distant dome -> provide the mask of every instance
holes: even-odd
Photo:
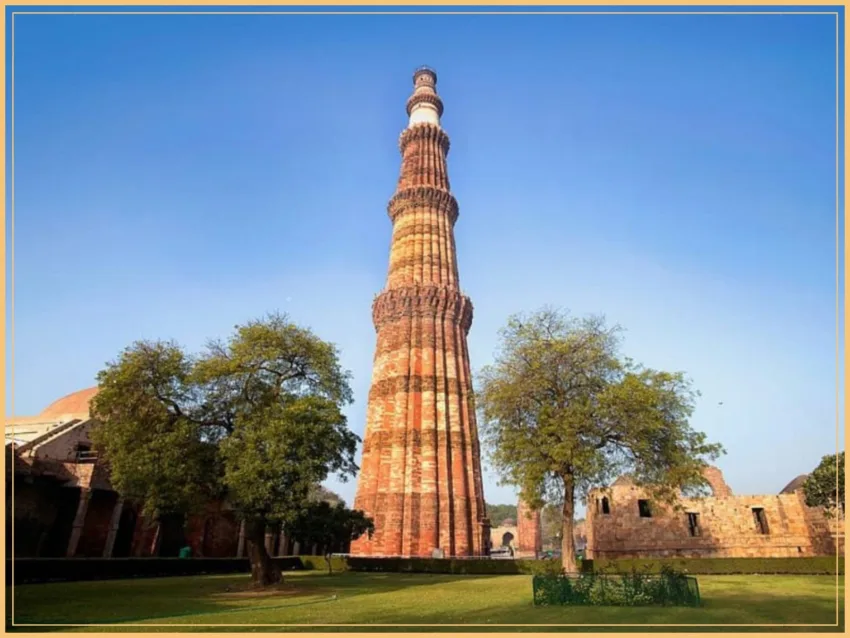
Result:
[[[96,386],[69,394],[57,400],[52,403],[40,413],[39,417],[52,418],[67,415],[89,415],[90,411],[90,402],[98,392],[99,388]]]
[[[807,474],[803,474],[798,476],[789,483],[786,487],[781,490],[780,494],[791,494],[802,488],[808,476]]]
[[[508,518],[508,519],[503,520],[500,526],[501,527],[515,527],[517,522],[513,519]]]

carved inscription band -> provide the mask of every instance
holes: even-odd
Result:
[[[390,200],[387,209],[390,219],[394,221],[403,212],[423,207],[430,207],[447,214],[452,225],[456,222],[458,215],[458,202],[451,193],[431,186],[417,186],[398,191]]]
[[[473,315],[473,307],[471,301],[457,289],[438,286],[412,286],[410,287],[389,289],[377,296],[373,304],[373,322],[377,330],[386,323],[408,317],[439,318],[458,322],[466,335],[471,327]]]

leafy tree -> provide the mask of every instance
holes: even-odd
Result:
[[[544,547],[553,547],[560,546],[560,539],[563,531],[562,518],[562,504],[558,503],[546,503],[541,511],[541,525],[542,539]]]
[[[348,509],[342,501],[332,504],[324,500],[311,503],[300,512],[287,526],[287,531],[295,537],[308,544],[313,544],[324,548],[325,556],[330,574],[332,570],[331,560],[332,548],[346,542],[355,540],[365,534],[371,537],[374,532],[373,521],[361,511]]]
[[[512,316],[501,333],[501,345],[494,362],[480,373],[478,398],[484,443],[503,482],[518,486],[523,499],[536,509],[548,503],[562,503],[562,560],[565,571],[576,571],[573,525],[576,495],[585,500],[589,487],[606,484],[619,474],[629,471],[637,484],[645,486],[655,499],[674,503],[681,490],[687,493],[707,485],[702,473],[708,459],[716,458],[723,451],[721,445],[707,443],[705,435],[689,428],[695,394],[683,374],[650,370],[619,356],[618,328],[609,329],[602,318],[575,319],[560,311],[545,309],[530,316]]]
[[[145,515],[158,519],[171,513],[191,513],[212,498],[226,498],[245,522],[254,585],[267,585],[280,581],[280,574],[265,550],[264,537],[267,526],[297,517],[316,485],[335,472],[344,480],[357,472],[354,457],[358,437],[348,430],[341,408],[352,400],[348,373],[340,368],[337,349],[279,314],[238,326],[227,341],[213,341],[197,356],[189,356],[175,342],[135,342],[98,375],[100,390],[93,402],[93,414],[99,422],[91,436],[111,467],[111,480],[119,492],[143,505]]]
[[[505,521],[509,519],[516,521],[517,519],[517,505],[503,504],[497,505],[487,504],[486,508],[490,521],[492,527],[498,527]]]
[[[803,486],[806,504],[811,507],[823,507],[829,515],[836,513],[836,509],[843,513],[845,505],[844,486],[844,451],[836,455],[830,455],[824,456],[819,464],[806,479]]]

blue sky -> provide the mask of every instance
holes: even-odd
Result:
[[[94,384],[95,374],[126,345],[139,338],[175,338],[191,350],[270,310],[283,310],[341,348],[343,364],[353,372],[356,402],[348,411],[351,428],[362,436],[374,341],[370,304],[385,283],[391,226],[384,210],[400,170],[397,137],[405,125],[412,70],[423,63],[437,69],[451,147],[448,169],[461,212],[456,228],[461,284],[476,306],[469,342],[474,371],[489,362],[508,314],[552,304],[579,314],[600,313],[626,328],[624,353],[652,367],[687,371],[702,394],[692,424],[728,449],[718,463],[736,493],[774,493],[836,448],[836,22],[834,16],[475,15],[169,16],[18,15],[15,19],[15,326],[14,413],[34,414],[60,395]],[[484,491],[489,502],[512,502],[515,494],[488,473]],[[328,483],[350,501],[356,484]]]

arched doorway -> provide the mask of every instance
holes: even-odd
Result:
[[[512,542],[514,539],[514,535],[510,532],[505,532],[502,537],[502,547],[510,547]]]

